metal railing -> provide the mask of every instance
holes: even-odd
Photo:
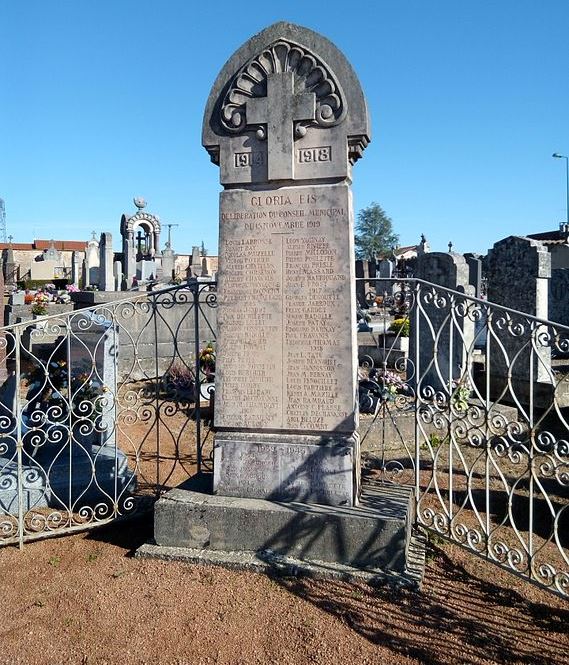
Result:
[[[569,328],[418,280],[381,278],[382,292],[365,299],[375,306],[359,312],[360,398],[360,435],[365,471],[386,481],[414,486],[417,524],[533,582],[567,596],[569,584]],[[215,339],[217,301],[214,283],[191,283],[83,308],[0,329],[0,372],[7,372],[0,397],[0,544],[17,543],[58,533],[91,528],[148,507],[161,492],[212,466],[213,381],[216,361],[207,344]]]
[[[535,583],[566,597],[569,585],[569,328],[415,279],[392,281],[364,327],[372,330],[359,334],[364,401],[371,413],[361,416],[361,435],[364,458],[370,471],[387,481],[414,485],[416,498],[416,523]],[[401,351],[401,332],[410,336]]]
[[[162,492],[211,465],[211,424],[215,353],[208,352],[208,343],[215,339],[216,284],[194,282],[153,292],[141,292],[133,296],[99,304],[63,315],[45,316],[0,329],[0,371],[6,375],[0,398],[0,544],[17,543],[61,532],[90,528],[126,516],[146,507]]]

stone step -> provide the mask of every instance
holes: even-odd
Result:
[[[364,483],[360,505],[352,507],[327,506],[314,504],[274,502],[265,500],[227,497],[177,488],[164,495],[155,505],[154,524],[155,544],[144,547],[139,555],[181,559],[207,563],[217,563],[231,567],[248,567],[262,570],[268,565],[314,574],[328,567],[331,576],[380,581],[390,576],[418,586],[421,578],[421,541],[414,540],[412,532],[414,505],[412,488],[373,482]]]

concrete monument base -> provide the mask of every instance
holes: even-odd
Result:
[[[154,522],[155,545],[145,545],[139,555],[182,559],[205,563],[265,570],[278,568],[286,572],[303,572],[334,577],[382,581],[391,576],[409,584],[419,585],[421,577],[421,543],[412,537],[413,509],[413,489],[376,483],[364,485],[360,505],[356,507],[336,507],[295,502],[281,503],[263,500],[218,496],[177,488],[164,495],[155,505]]]
[[[234,432],[216,432],[214,448],[214,493],[226,496],[266,499],[272,501],[291,501],[313,503],[325,505],[350,506],[357,502],[358,490],[356,480],[359,476],[359,467],[355,462],[359,457],[359,441],[356,433],[350,436],[338,434],[323,436],[316,435],[248,433]]]

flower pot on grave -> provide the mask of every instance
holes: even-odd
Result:
[[[392,350],[402,351],[407,355],[409,348],[409,338],[387,333],[388,334],[382,335],[378,335],[377,339],[377,343],[379,348],[383,348],[384,344],[387,351]]]
[[[404,337],[400,336],[392,339],[392,349],[399,350],[408,353],[409,349],[409,337]]]
[[[46,317],[47,319],[47,314],[32,314],[32,317],[35,322],[34,327],[37,330],[45,330],[47,324]]]

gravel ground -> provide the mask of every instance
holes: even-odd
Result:
[[[151,519],[147,517],[77,535],[28,543],[21,552],[13,547],[0,548],[0,589],[1,663],[108,663],[223,664],[466,663],[567,663],[569,613],[568,604],[449,544],[431,546],[422,591],[414,592],[293,578],[282,578],[181,563],[134,559],[134,549],[151,538]]]

